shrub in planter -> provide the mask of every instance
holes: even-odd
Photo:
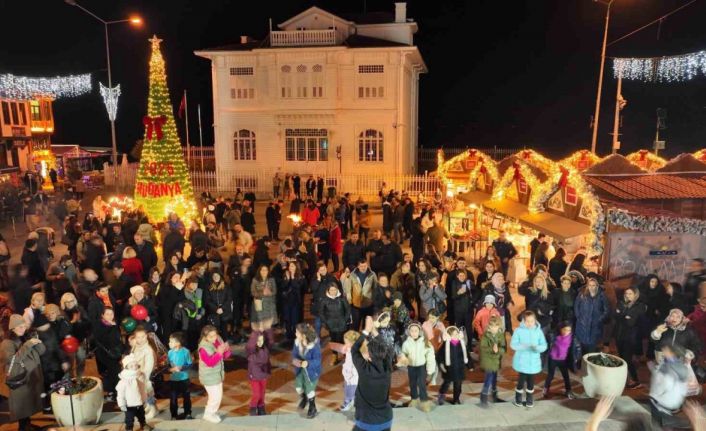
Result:
[[[585,392],[589,397],[612,396],[620,396],[624,390],[627,379],[627,363],[622,359],[616,356],[598,352],[600,353],[589,353],[583,356],[583,363],[586,374],[582,379]]]
[[[102,381],[95,377],[80,377],[75,379],[65,379],[53,385],[53,391],[51,395],[51,405],[54,416],[58,424],[62,426],[72,426],[75,420],[75,425],[99,424],[104,403]],[[72,403],[73,405],[73,422],[72,419]]]

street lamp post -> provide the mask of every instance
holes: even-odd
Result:
[[[142,20],[138,17],[133,17],[121,20],[106,21],[77,3],[75,0],[64,0],[68,4],[77,7],[89,15],[101,22],[104,26],[105,42],[107,65],[108,83],[108,87],[112,89],[112,77],[110,55],[108,25],[129,22],[132,24],[137,25],[141,24]],[[112,153],[113,174],[114,186],[117,191],[118,185],[117,141],[116,138],[115,119],[113,118],[109,118],[111,129]]]
[[[598,128],[600,108],[602,87],[604,71],[606,49],[609,24],[611,7],[615,0],[604,1],[600,0],[593,0],[607,6],[604,33],[601,56],[599,77],[598,84],[594,117],[593,122],[591,149],[592,153],[596,154],[596,149]]]

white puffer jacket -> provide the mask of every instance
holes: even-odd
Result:
[[[147,399],[144,376],[142,372],[137,370],[124,369],[119,375],[120,380],[116,386],[117,396],[117,404],[122,409],[126,407],[135,407],[143,405]]]

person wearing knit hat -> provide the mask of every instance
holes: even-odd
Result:
[[[485,332],[486,332],[487,326],[491,318],[496,316],[501,317],[500,313],[496,307],[496,300],[494,295],[486,295],[483,302],[483,307],[477,312],[473,322],[473,327],[479,339],[479,341]]]
[[[145,291],[143,286],[138,284],[130,288],[130,292],[131,296],[135,296],[138,291],[144,295]]]
[[[140,285],[135,285],[130,288],[130,296],[125,303],[123,311],[123,316],[132,316],[132,308],[138,305],[144,307],[147,311],[147,316],[143,319],[136,319],[139,326],[140,325],[149,332],[155,332],[157,325],[157,320],[158,313],[157,308],[152,299],[146,295],[144,286]]]
[[[0,344],[0,355],[2,359],[0,364],[8,382],[14,377],[19,375],[21,370],[16,363],[12,364],[12,359],[21,360],[27,375],[16,388],[11,388],[6,384],[0,385],[0,393],[8,398],[9,408],[9,422],[18,422],[17,430],[28,431],[33,428],[31,424],[31,416],[42,411],[43,401],[41,395],[44,391],[43,376],[40,356],[45,352],[45,345],[39,339],[32,337],[26,337],[26,332],[29,326],[23,317],[18,314],[12,314],[9,319],[8,329],[10,333]]]
[[[399,340],[410,322],[409,311],[403,301],[403,294],[399,291],[395,291],[393,294],[393,304],[390,309],[391,315],[391,320],[398,336],[395,338]]]
[[[141,372],[139,362],[134,354],[129,354],[122,359],[123,370],[119,374],[120,379],[116,387],[117,394],[116,401],[121,411],[125,412],[125,427],[126,431],[132,431],[134,424],[136,418],[139,422],[142,430],[151,431],[152,427],[146,424],[145,410],[144,405],[148,398],[145,385],[145,378],[143,373]]]

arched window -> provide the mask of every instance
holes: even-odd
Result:
[[[324,86],[323,79],[323,68],[321,64],[317,64],[312,67],[313,76],[312,74],[312,96],[315,98],[323,98],[323,90]]]
[[[292,98],[292,86],[290,73],[291,71],[291,66],[287,65],[281,66],[281,75],[280,79],[281,87],[281,98]]]
[[[359,134],[359,161],[383,162],[383,133],[374,129],[367,129]]]
[[[234,133],[234,160],[256,160],[256,144],[255,133],[249,130],[243,129]]]

